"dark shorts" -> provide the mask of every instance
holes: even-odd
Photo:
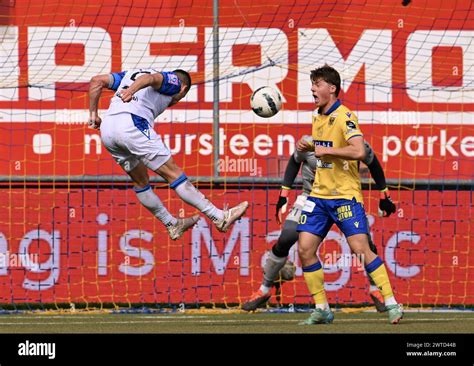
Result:
[[[346,237],[358,234],[368,234],[368,225],[365,211],[362,204],[358,202],[354,199],[350,200],[344,199],[324,199],[313,197],[308,197],[302,212],[297,229],[298,232],[308,232],[321,237],[325,238],[332,225],[335,223]]]

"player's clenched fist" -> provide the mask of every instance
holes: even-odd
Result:
[[[380,192],[379,209],[379,216],[382,216],[387,217],[396,212],[396,206],[392,200],[388,188],[386,188]]]
[[[122,99],[123,102],[127,103],[131,101],[133,97],[133,93],[128,89],[122,89],[122,90],[118,92],[118,97]]]
[[[313,151],[314,149],[314,145],[313,145],[304,138],[306,137],[303,137],[297,141],[296,145],[296,149],[299,151]]]
[[[94,114],[89,117],[88,124],[89,128],[94,129],[100,129],[101,122],[102,122],[101,118],[97,115]]]

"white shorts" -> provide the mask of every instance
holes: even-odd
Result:
[[[295,222],[299,222],[302,210],[305,204],[307,199],[307,195],[298,195],[297,198],[292,207],[286,218],[286,220],[294,221]]]
[[[103,119],[100,128],[101,138],[104,145],[119,165],[127,172],[132,170],[141,162],[150,169],[154,171],[160,167],[170,159],[171,153],[167,146],[163,143],[161,136],[156,133],[153,128],[147,129],[142,129],[138,128],[132,119],[132,114],[124,112],[112,115],[106,115]],[[146,127],[146,120],[144,122]]]

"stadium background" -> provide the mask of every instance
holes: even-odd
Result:
[[[386,262],[398,300],[407,305],[471,307],[474,301],[473,225],[474,119],[473,17],[470,1],[417,1],[404,6],[401,1],[344,1],[319,3],[294,1],[275,1],[264,6],[252,1],[220,1],[219,11],[221,159],[216,177],[212,150],[213,112],[213,1],[135,1],[129,4],[112,1],[2,1],[0,31],[0,131],[0,254],[0,303],[6,305],[84,304],[88,306],[150,304],[168,305],[183,304],[239,304],[260,284],[262,259],[278,236],[280,228],[274,220],[278,183],[295,140],[310,131],[311,101],[308,71],[326,61],[340,70],[344,80],[342,102],[358,114],[366,138],[372,145],[383,164],[399,212],[389,218],[377,217],[378,193],[368,179],[364,187],[372,233],[380,254]],[[252,204],[243,220],[226,235],[217,232],[204,221],[177,242],[170,242],[160,223],[138,204],[130,183],[102,146],[96,132],[87,128],[87,82],[93,75],[141,67],[189,69],[196,84],[187,100],[159,116],[157,128],[168,140],[178,162],[212,200],[221,205],[247,200]],[[368,302],[365,273],[335,261],[325,263],[329,301],[343,306]],[[249,109],[251,90],[263,85],[277,86],[286,100],[282,112],[267,121],[256,116]],[[309,304],[311,300],[298,268],[296,280],[283,287],[284,304]],[[186,216],[194,212],[157,180],[156,191],[172,212]],[[320,254],[349,252],[347,245],[335,228]],[[105,110],[112,92],[105,92],[100,107]]]

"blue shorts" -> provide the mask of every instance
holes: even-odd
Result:
[[[297,229],[298,232],[308,232],[319,236],[324,239],[332,226],[335,223],[345,236],[348,237],[357,234],[368,234],[368,225],[365,211],[362,205],[354,199],[350,200],[344,199],[322,199],[314,197],[308,197],[302,212]]]

